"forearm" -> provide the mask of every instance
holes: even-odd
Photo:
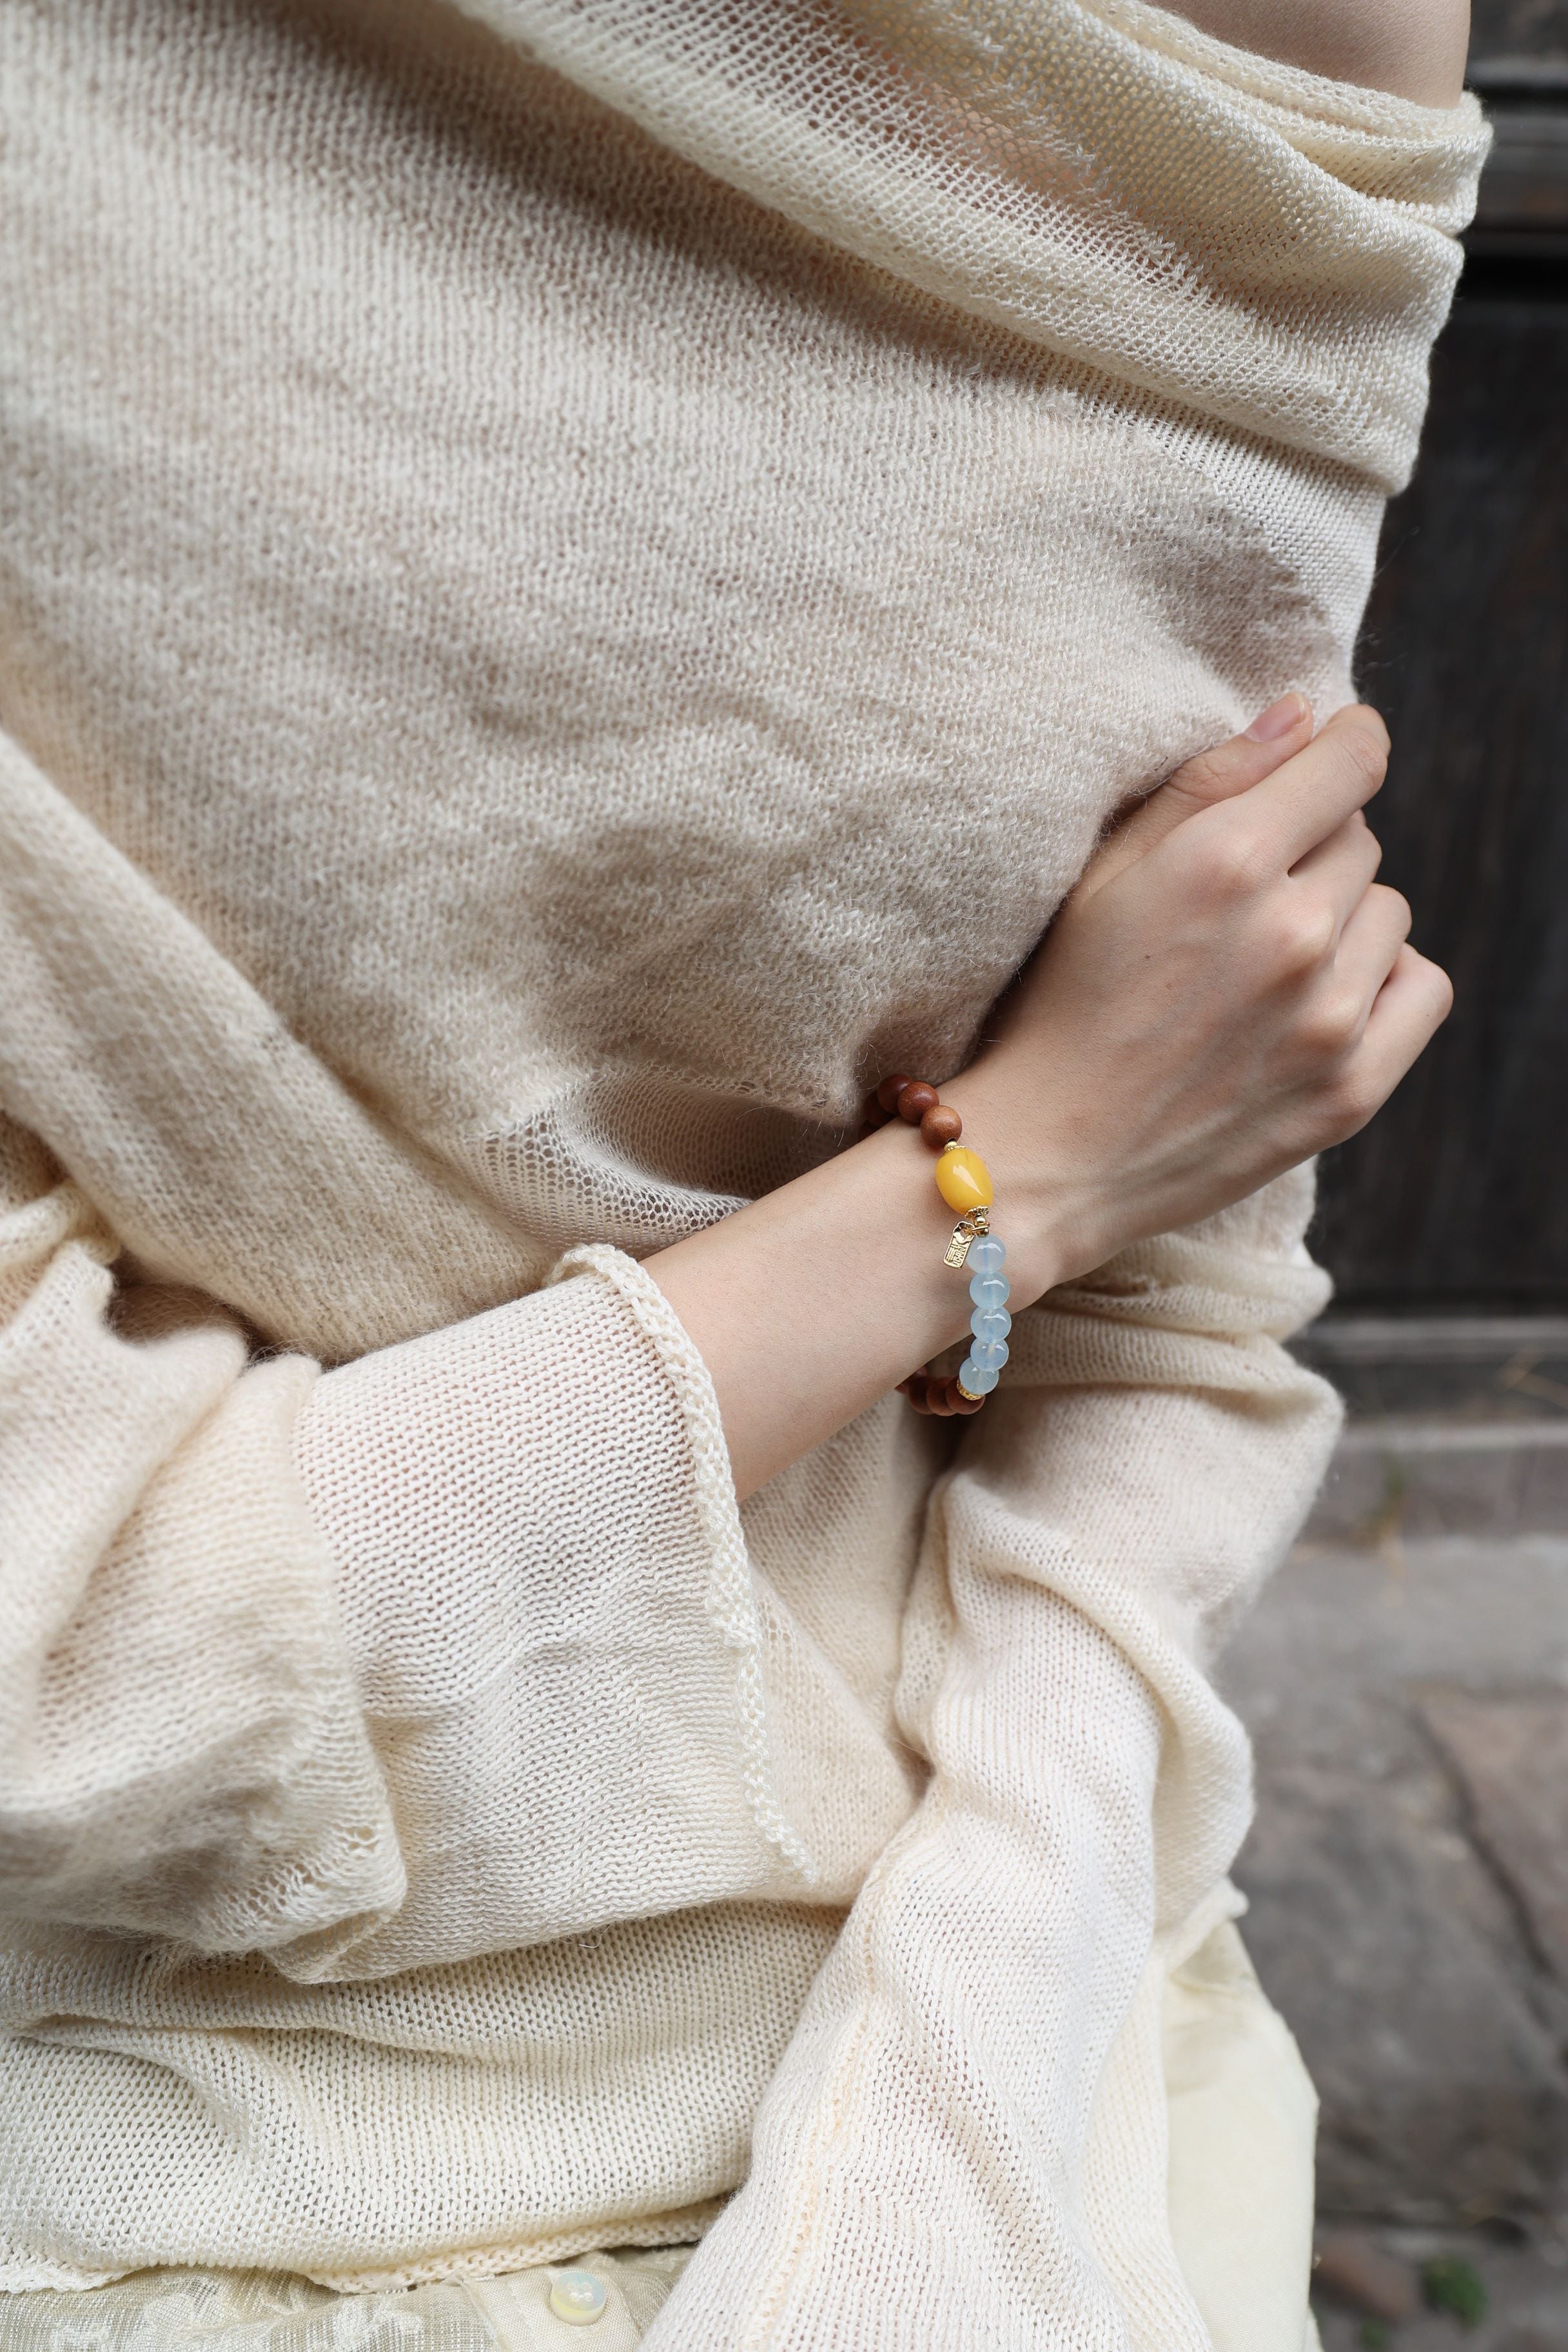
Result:
[[[742,1498],[862,1412],[910,1371],[964,1336],[972,1309],[966,1277],[942,1263],[955,1217],[936,1191],[931,1156],[910,1128],[896,1120],[810,1172],[647,1261],[647,1268],[679,1317],[708,1368],[719,1401],[737,1491]],[[1013,1156],[999,1099],[976,1072],[942,1089],[965,1118],[965,1137],[986,1160],[997,1186],[996,1232],[1006,1244],[1015,1307],[1038,1297],[1065,1271],[1055,1234],[1052,1193]]]

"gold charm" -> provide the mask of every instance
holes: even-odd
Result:
[[[965,1263],[972,1243],[989,1232],[989,1214],[987,1205],[979,1205],[964,1214],[956,1224],[944,1255],[944,1264],[950,1267],[962,1268]]]

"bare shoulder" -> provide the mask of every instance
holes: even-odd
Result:
[[[1422,104],[1443,107],[1456,103],[1461,93],[1469,28],[1469,0],[1168,0],[1177,12],[1203,29],[1232,44],[1335,79],[1382,89]]]

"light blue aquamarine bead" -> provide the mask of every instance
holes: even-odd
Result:
[[[970,1328],[976,1339],[982,1341],[1005,1340],[1011,1328],[1013,1318],[1005,1307],[978,1307],[972,1313]]]
[[[1001,1274],[1005,1255],[1005,1245],[993,1235],[984,1235],[976,1239],[972,1244],[968,1254],[967,1264],[973,1275],[994,1276]]]
[[[958,1378],[963,1388],[972,1395],[977,1396],[989,1393],[997,1384],[998,1373],[994,1368],[979,1366],[971,1355],[965,1359],[959,1370]]]
[[[970,1349],[968,1360],[982,1369],[994,1369],[999,1370],[1007,1360],[1010,1351],[1005,1339],[988,1340],[976,1339]]]
[[[969,1287],[972,1299],[977,1307],[994,1308],[1003,1307],[1010,1294],[1010,1285],[1001,1276],[980,1274],[972,1278]]]

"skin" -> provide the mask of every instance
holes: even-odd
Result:
[[[1254,730],[1187,763],[1104,845],[1010,995],[996,1032],[967,1070],[941,1087],[993,1172],[1015,1311],[1141,1237],[1198,1221],[1363,1127],[1447,1015],[1452,992],[1445,974],[1408,946],[1409,906],[1373,879],[1381,853],[1362,813],[1386,769],[1387,734],[1374,711],[1342,709],[1313,737],[1310,709],[1295,695],[1254,722]],[[742,1498],[826,1438],[968,1329],[968,1284],[941,1263],[954,1218],[935,1192],[931,1152],[897,1120],[820,1167],[647,1262],[709,1367]]]
[[[1426,106],[1451,108],[1461,95],[1469,30],[1469,0],[1188,0],[1173,12],[1229,44],[1330,79],[1385,91]]]

